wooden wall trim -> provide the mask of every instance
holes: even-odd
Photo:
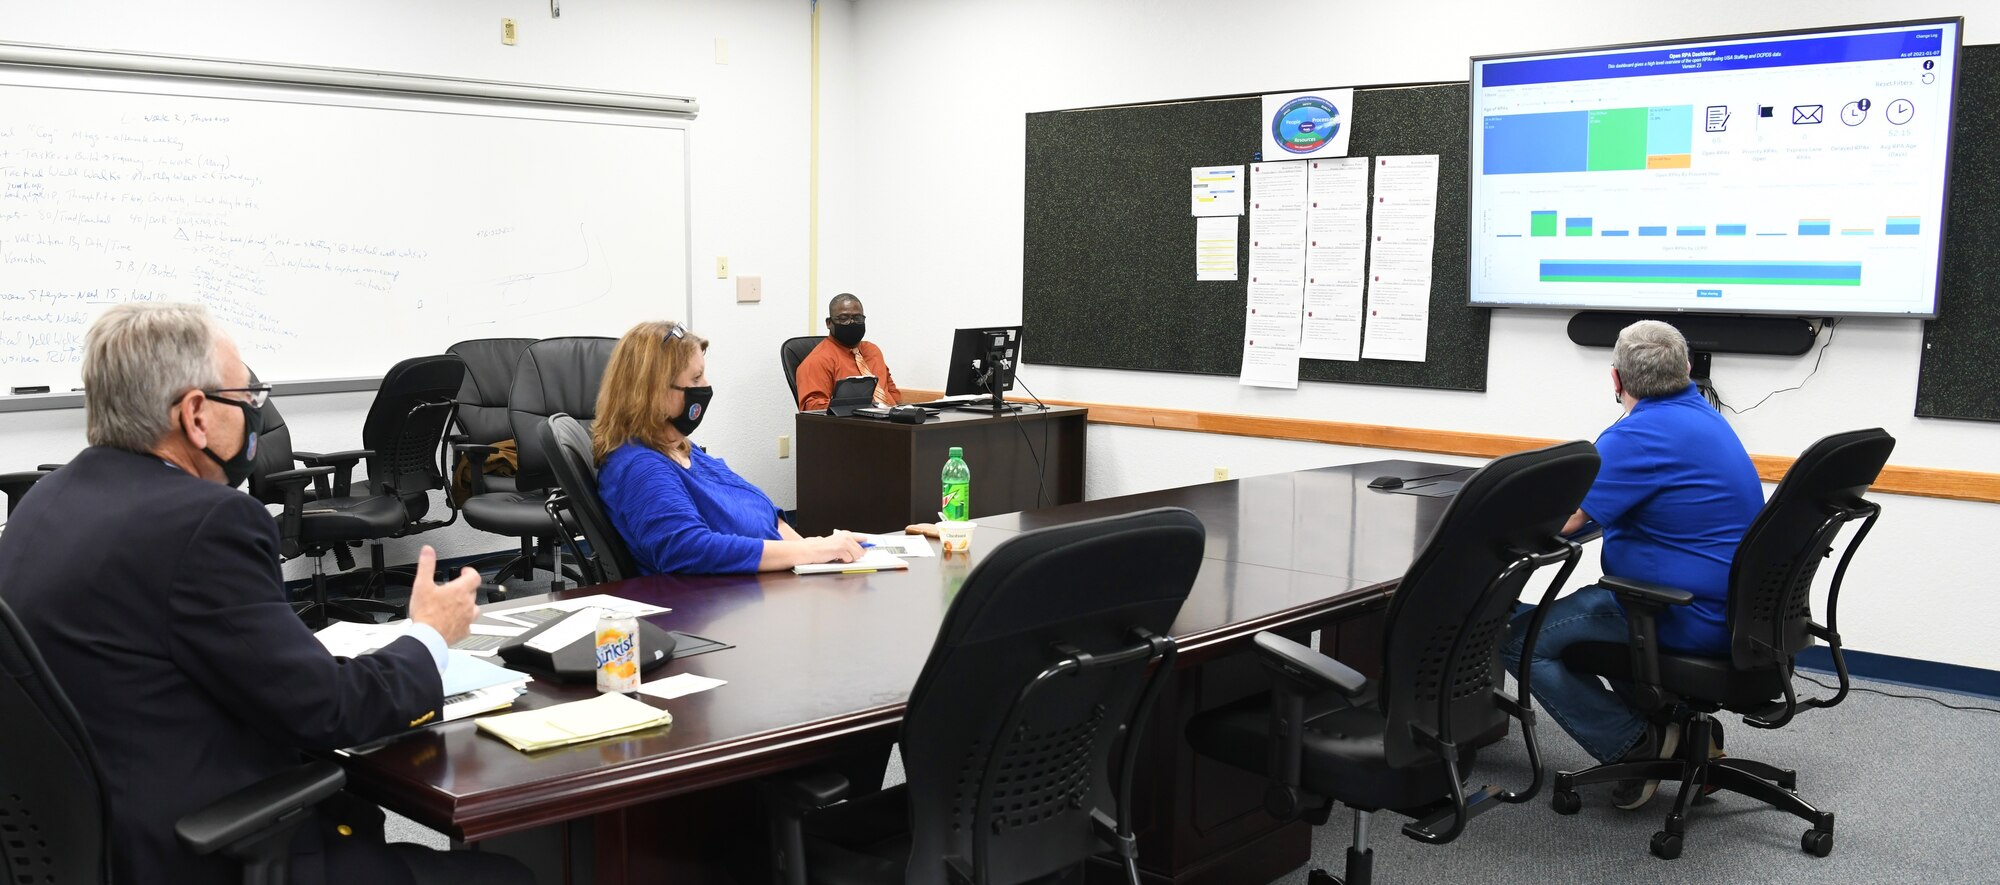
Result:
[[[1048,399],[1047,404],[1089,408],[1089,423],[1312,442],[1340,445],[1489,458],[1553,444],[1555,439],[1281,417],[1226,414],[1173,409]],[[2000,473],[1889,464],[1873,488],[1884,493],[2000,504]],[[1751,455],[1763,480],[1777,482],[1796,459],[1791,455]],[[920,402],[942,396],[941,391],[903,388],[904,401]]]

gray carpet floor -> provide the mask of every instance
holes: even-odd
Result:
[[[2000,845],[1985,826],[1987,799],[1999,797],[2000,713],[1949,710],[1933,703],[1855,692],[1838,708],[1806,712],[1777,732],[1752,729],[1733,717],[1724,719],[1729,755],[1795,768],[1801,796],[1836,814],[1834,854],[1822,860],[1798,848],[1805,822],[1744,798],[1722,794],[1696,805],[1681,858],[1667,862],[1650,856],[1647,843],[1671,807],[1673,789],[1667,787],[1646,807],[1629,813],[1610,806],[1607,787],[1584,788],[1582,812],[1566,817],[1549,810],[1546,790],[1530,804],[1499,808],[1479,817],[1453,844],[1430,847],[1400,835],[1403,817],[1377,814],[1371,828],[1377,882],[1582,883],[1972,883],[2000,883]],[[1519,788],[1528,780],[1529,767],[1518,737],[1483,755],[1472,782]],[[1352,814],[1338,809],[1332,821],[1315,833],[1312,864],[1340,875],[1351,834]],[[1545,717],[1539,731],[1549,773],[1590,765],[1587,755]],[[391,814],[388,838],[445,847],[444,836]],[[1995,701],[1856,680],[1857,687],[1932,697],[1952,704],[2000,707]],[[1302,868],[1277,880],[1280,885],[1304,885],[1308,870]],[[1800,680],[1801,696],[1830,693]],[[902,780],[900,760],[892,760],[890,783]]]

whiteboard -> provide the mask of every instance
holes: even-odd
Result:
[[[114,303],[161,300],[202,302],[228,328],[261,378],[279,381],[379,378],[393,363],[470,338],[619,334],[640,318],[689,318],[688,127],[686,115],[546,102],[113,71],[0,65],[0,392],[42,384],[59,393],[79,386],[83,336],[91,321]]]

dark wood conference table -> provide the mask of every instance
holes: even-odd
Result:
[[[1254,633],[1272,629],[1299,637],[1318,630],[1322,649],[1371,673],[1379,660],[1380,616],[1389,594],[1449,500],[1367,489],[1376,475],[1424,476],[1452,468],[1423,462],[1383,461],[1250,478],[1072,504],[981,519],[971,555],[911,559],[909,570],[837,575],[657,576],[568,591],[562,597],[606,593],[673,609],[648,619],[662,627],[716,639],[735,647],[673,661],[647,679],[685,672],[727,680],[727,685],[670,701],[644,699],[673,713],[672,726],[530,755],[480,733],[469,719],[424,729],[363,755],[342,758],[352,790],[455,838],[541,859],[544,882],[758,881],[764,862],[752,780],[890,741],[949,601],[982,558],[1010,537],[1036,528],[1160,506],[1188,507],[1207,527],[1206,559],[1173,629],[1182,649],[1177,670],[1149,725],[1136,819],[1146,877],[1156,883],[1264,883],[1307,860],[1310,834],[1303,824],[1278,822],[1260,811],[1264,779],[1193,755],[1180,735],[1188,716],[1263,689],[1267,683],[1245,650]],[[515,710],[592,697],[594,687],[537,680]],[[488,611],[534,605],[549,597],[534,596],[489,606]]]

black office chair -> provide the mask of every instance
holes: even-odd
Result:
[[[589,428],[582,422],[565,414],[553,415],[537,428],[541,448],[547,455],[559,489],[546,504],[555,529],[565,541],[587,584],[595,584],[635,577],[641,573],[627,545],[604,510],[598,491],[597,472]],[[579,530],[590,548],[587,555],[573,539]]]
[[[1274,691],[1196,716],[1187,731],[1197,752],[1272,777],[1266,809],[1283,820],[1303,815],[1315,826],[1326,824],[1336,801],[1355,810],[1354,839],[1346,854],[1345,883],[1362,885],[1373,878],[1367,826],[1373,813],[1387,809],[1415,819],[1402,832],[1419,841],[1438,845],[1458,838],[1472,817],[1503,804],[1526,803],[1539,789],[1543,778],[1527,684],[1507,696],[1498,652],[1506,640],[1511,607],[1536,569],[1561,565],[1551,589],[1565,582],[1580,556],[1580,546],[1557,535],[1586,494],[1600,463],[1590,443],[1572,442],[1495,459],[1467,478],[1392,595],[1384,630],[1382,675],[1373,680],[1299,643],[1268,632],[1255,636],[1255,652],[1274,677]],[[1533,778],[1521,792],[1487,786],[1468,797],[1465,787],[1480,750],[1506,737],[1509,718],[1520,720]],[[1316,885],[1343,881],[1315,868],[1309,878]]]
[[[496,443],[514,438],[507,408],[515,373],[522,353],[537,339],[527,338],[493,338],[461,341],[448,348],[447,353],[461,358],[467,368],[457,398],[458,408],[454,418],[459,432],[452,439],[462,456],[483,459],[493,454]],[[513,477],[490,474],[475,470],[473,494],[493,492],[506,493],[516,491]]]
[[[428,518],[432,492],[447,489],[444,439],[452,424],[466,367],[459,357],[447,354],[408,358],[397,363],[384,374],[362,428],[363,449],[329,454],[294,452],[301,464],[335,467],[330,490],[324,480],[316,482],[316,491],[326,490],[339,497],[344,487],[351,487],[353,470],[361,459],[367,460],[366,494],[399,498],[404,507],[404,519],[388,534],[369,538],[370,564],[358,590],[362,597],[380,596],[389,578],[400,578],[406,583],[415,579],[412,567],[388,568],[382,540],[428,532],[457,522],[458,511],[451,507],[444,518]],[[335,549],[337,560],[344,570],[353,566],[344,550]]]
[[[781,344],[780,353],[781,365],[791,393],[794,406],[798,404],[798,394],[796,382],[796,374],[799,366],[825,336],[805,336],[789,338]]]
[[[601,337],[564,337],[536,341],[522,352],[509,395],[509,420],[519,459],[513,492],[491,492],[470,496],[462,505],[467,522],[480,530],[521,539],[521,551],[503,566],[491,581],[503,584],[511,573],[525,578],[538,567],[552,572],[551,591],[563,589],[563,577],[582,582],[581,573],[562,564],[560,534],[551,526],[546,504],[555,481],[546,452],[533,428],[554,414],[568,414],[584,421],[593,417],[598,391],[616,339]]]
[[[1708,756],[1717,726],[1712,715],[1724,709],[1741,714],[1747,726],[1764,729],[1782,728],[1801,710],[1835,706],[1847,696],[1850,684],[1837,625],[1837,602],[1847,566],[1879,515],[1879,507],[1863,498],[1893,451],[1894,439],[1880,428],[1836,434],[1815,442],[1792,466],[1747,531],[1731,564],[1726,619],[1731,648],[1728,657],[1708,657],[1659,649],[1655,622],[1666,606],[1692,603],[1692,593],[1676,588],[1608,575],[1597,582],[1617,594],[1628,615],[1630,643],[1579,643],[1564,650],[1563,661],[1570,669],[1631,684],[1628,701],[1655,717],[1672,716],[1670,726],[1684,728],[1679,758],[1602,764],[1579,772],[1560,772],[1555,779],[1552,804],[1558,813],[1573,814],[1582,806],[1576,787],[1629,779],[1678,780],[1681,786],[1664,828],[1651,839],[1651,853],[1670,860],[1680,854],[1691,800],[1706,787],[1739,793],[1798,816],[1812,825],[1801,837],[1801,850],[1824,858],[1832,851],[1833,813],[1821,811],[1796,794],[1796,771],[1749,760]],[[1832,698],[1797,699],[1792,681],[1795,655],[1818,639],[1828,644],[1840,685]],[[1838,533],[1856,519],[1862,522],[1843,551],[1828,592],[1825,626],[1812,621],[1811,588],[1821,560],[1830,556]]]
[[[971,573],[946,612],[933,649],[911,692],[900,733],[907,784],[835,805],[848,786],[837,774],[801,779],[778,788],[775,865],[780,882],[1011,885],[1074,873],[1091,856],[1114,850],[1134,885],[1138,883],[1130,790],[1150,704],[1173,665],[1175,645],[1167,634],[1201,566],[1205,535],[1201,522],[1184,509],[1166,508],[1030,531],[998,545]]]
[[[23,471],[0,474],[0,494],[4,494],[6,502],[6,513],[10,515],[33,485],[53,471],[45,467],[30,471]]]
[[[261,502],[282,507],[277,517],[281,539],[281,556],[287,560],[309,555],[314,562],[310,597],[293,603],[294,609],[314,628],[323,627],[329,618],[366,623],[377,621],[377,615],[397,616],[401,607],[375,599],[334,599],[322,559],[331,551],[343,572],[355,565],[347,544],[392,536],[407,516],[403,502],[396,497],[354,493],[350,474],[333,465],[348,453],[321,455],[294,452],[289,428],[277,405],[278,397],[270,397],[260,411],[263,425],[247,485],[249,493]],[[253,385],[258,379],[253,370],[250,375]]]
[[[0,603],[0,722],[0,759],[0,857],[0,878],[9,883],[109,883],[112,864],[109,843],[109,813],[103,788],[103,772],[80,719],[9,605]],[[242,862],[245,885],[281,885],[286,881],[292,832],[313,818],[306,812],[341,789],[346,777],[336,764],[322,760],[247,787],[177,821],[176,831],[184,845],[199,854],[219,853]]]

